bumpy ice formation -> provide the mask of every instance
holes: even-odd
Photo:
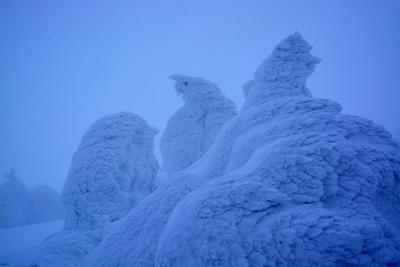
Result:
[[[226,97],[215,84],[200,77],[191,77],[183,75],[173,75],[170,77],[176,81],[175,89],[178,94],[182,96],[185,103],[169,120],[166,128],[162,136],[160,144],[163,161],[162,170],[164,174],[169,175],[185,169],[201,157],[209,148],[214,141],[222,126],[237,114],[237,109],[233,102]]]
[[[313,98],[305,84],[307,78],[312,72],[319,60],[310,55],[311,46],[297,33],[283,40],[257,71],[253,81],[247,83],[245,89],[246,101],[239,115],[223,126],[213,145],[201,159],[184,171],[172,176],[152,194],[144,200],[113,228],[86,261],[94,266],[128,266],[132,265],[179,266],[346,266],[362,265],[379,266],[400,264],[400,202],[399,198],[400,148],[387,131],[370,121],[354,116],[342,114],[340,105],[332,101]]]
[[[116,221],[126,215],[128,211],[154,190],[154,180],[159,168],[153,152],[153,136],[158,132],[155,128],[148,126],[146,122],[137,115],[130,113],[119,113],[106,116],[95,122],[85,134],[82,139],[80,145],[73,158],[70,170],[63,191],[63,200],[66,210],[65,229],[92,230],[100,227],[105,223]]]

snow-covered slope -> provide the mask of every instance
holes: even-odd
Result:
[[[31,189],[30,192],[32,198],[33,204],[33,211],[34,217],[33,219],[35,223],[44,222],[53,220],[62,219],[64,215],[64,209],[61,202],[61,197],[59,193],[52,188],[48,186],[44,185],[45,186],[37,186]]]
[[[4,183],[0,185],[0,228],[4,228],[13,227],[24,225],[32,223],[33,219],[33,208],[31,196],[29,191],[23,183],[18,180],[15,176],[14,172],[11,172]]]
[[[170,175],[178,171],[184,170],[190,165],[201,157],[209,148],[223,125],[237,114],[237,109],[233,102],[226,97],[215,84],[200,77],[191,77],[183,75],[173,75],[170,77],[176,81],[175,88],[178,94],[182,96],[185,103],[169,120],[165,131],[162,136],[160,144],[163,162],[162,167],[163,173]]]
[[[258,69],[252,82],[245,84],[246,101],[239,115],[223,126],[214,144],[202,158],[187,169],[172,176],[153,193],[136,206],[127,216],[117,223],[86,261],[93,266],[320,266],[348,266],[361,265],[380,266],[400,264],[400,148],[387,131],[370,121],[354,116],[342,114],[340,105],[332,101],[313,98],[305,86],[306,79],[312,72],[318,60],[309,54],[311,48],[299,34],[293,34],[279,44],[272,54]]]
[[[65,224],[64,228],[70,230],[93,230],[108,222],[113,222],[126,215],[126,213],[154,189],[154,180],[159,168],[153,152],[153,137],[159,131],[147,125],[146,121],[133,113],[119,113],[106,116],[95,122],[85,134],[82,139],[79,147],[73,158],[70,170],[63,191],[63,201],[66,211]]]

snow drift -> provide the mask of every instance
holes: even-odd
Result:
[[[226,97],[215,84],[200,77],[193,77],[182,75],[172,75],[171,78],[176,81],[175,88],[176,92],[183,97],[185,103],[169,120],[161,139],[160,145],[163,162],[162,167],[163,173],[170,175],[174,173],[185,169],[201,157],[209,148],[214,141],[223,124],[225,123],[237,114],[237,109],[233,102]]]
[[[245,86],[246,101],[239,115],[223,126],[213,145],[201,159],[187,169],[172,176],[153,193],[136,206],[128,215],[118,222],[86,261],[93,266],[339,266],[365,265],[379,266],[400,264],[400,194],[400,147],[386,130],[370,121],[354,116],[342,114],[340,105],[332,101],[313,98],[304,84],[319,60],[310,55],[311,46],[297,33],[283,40],[274,50],[272,54],[258,69],[253,80]]]

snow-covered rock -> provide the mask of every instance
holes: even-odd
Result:
[[[31,189],[30,192],[33,203],[33,221],[36,223],[49,221],[63,218],[64,214],[64,209],[61,202],[61,197],[59,193],[52,188],[46,185],[41,186],[37,186]]]
[[[175,88],[176,92],[183,97],[185,104],[169,119],[166,129],[161,138],[160,146],[163,161],[162,164],[162,170],[165,175],[170,175],[178,171],[184,170],[190,165],[201,157],[209,148],[214,141],[222,125],[237,115],[237,109],[234,103],[225,96],[215,84],[203,78],[180,75],[172,75],[171,78],[176,81]]]
[[[84,135],[78,149],[74,155],[67,179],[63,191],[63,201],[66,211],[65,223],[64,228],[70,230],[93,230],[108,222],[113,222],[123,217],[148,194],[154,190],[154,179],[159,169],[158,164],[153,152],[153,137],[158,132],[155,128],[148,126],[145,120],[132,113],[120,113],[106,116],[96,121]]]
[[[246,101],[239,115],[223,126],[213,145],[202,158],[185,170],[172,176],[117,223],[84,262],[93,266],[320,266],[400,266],[400,147],[386,130],[369,120],[340,113],[340,105],[332,101],[313,98],[305,86],[306,79],[312,72],[318,60],[310,55],[310,45],[297,33],[283,40],[257,71],[253,81],[247,83],[245,89]]]
[[[33,208],[31,196],[29,191],[23,183],[17,179],[14,170],[9,170],[11,171],[3,175],[6,181],[0,185],[0,228],[4,228],[13,227],[24,225],[32,223],[33,219],[33,215],[32,208]]]

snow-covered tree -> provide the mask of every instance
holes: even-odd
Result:
[[[159,167],[153,152],[153,137],[158,132],[155,128],[148,126],[145,120],[132,113],[120,113],[106,116],[96,121],[84,135],[78,149],[74,155],[69,173],[63,191],[63,201],[66,211],[64,229],[81,230],[88,230],[95,229],[105,222],[113,222],[123,217],[133,207],[154,189],[154,178],[158,171]]]
[[[400,147],[386,130],[371,121],[354,116],[342,114],[340,105],[332,101],[313,98],[304,85],[319,60],[310,55],[311,46],[297,33],[283,40],[257,71],[253,80],[245,86],[246,101],[240,114],[223,127],[213,145],[203,157],[184,171],[173,175],[152,194],[133,209],[120,224],[116,225],[90,256],[87,260],[94,266],[152,265],[159,266],[393,266],[400,265]]]
[[[172,75],[171,78],[176,81],[175,88],[176,92],[183,97],[185,103],[169,120],[165,131],[162,136],[160,144],[163,162],[162,163],[162,170],[167,175],[186,169],[190,165],[201,157],[209,148],[223,125],[237,114],[237,109],[233,102],[226,97],[215,84],[200,77],[193,77],[182,75]]]
[[[73,161],[65,192],[66,200],[72,211],[76,212],[75,226],[52,237],[33,252],[29,251],[30,261],[19,265],[47,264],[58,265],[69,261],[70,265],[96,266],[400,266],[400,147],[386,130],[370,121],[359,117],[342,114],[340,105],[332,101],[313,98],[304,84],[319,60],[310,55],[311,46],[297,33],[283,40],[257,71],[253,80],[245,84],[246,101],[239,114],[225,124],[206,153],[199,159],[184,170],[170,175],[167,180],[130,210],[127,215],[109,228],[102,240],[98,230],[78,231],[92,224],[91,216],[98,218],[119,210],[120,189],[114,166],[120,166],[120,153],[103,151],[115,151],[115,145],[125,143],[118,138],[122,125],[132,125],[114,117],[108,117],[96,123],[85,136]],[[137,144],[150,144],[154,131],[144,135],[149,142],[132,142]],[[154,161],[137,152],[139,163]],[[134,129],[150,129],[146,124]],[[117,149],[117,151],[134,151],[130,149]],[[69,192],[70,185],[77,189]]]
[[[4,228],[13,227],[24,225],[32,223],[32,202],[29,190],[26,187],[22,182],[18,180],[14,170],[12,169],[3,175],[3,177],[6,181],[0,185],[0,228]]]
[[[35,223],[44,222],[58,219],[62,219],[64,215],[64,209],[61,202],[61,197],[59,193],[52,188],[46,185],[41,186],[37,186],[31,189],[30,191],[33,203],[33,219]]]

